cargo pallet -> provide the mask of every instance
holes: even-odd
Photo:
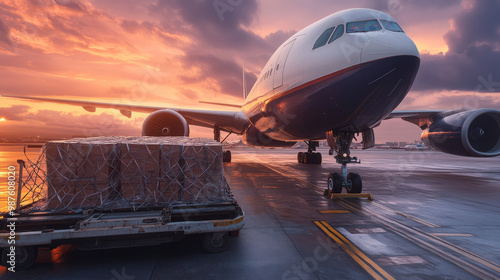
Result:
[[[239,231],[244,225],[244,213],[235,201],[218,203],[202,204],[187,203],[172,205],[166,208],[147,208],[135,212],[130,209],[117,209],[105,211],[89,210],[78,213],[69,211],[56,213],[44,212],[25,214],[18,214],[0,219],[0,227],[2,231],[0,235],[1,265],[9,267],[11,245],[15,247],[15,271],[27,269],[36,261],[38,253],[38,247],[54,248],[63,244],[76,244],[79,249],[88,250],[154,245],[178,241],[187,235],[198,234],[204,234],[202,243],[205,250],[210,253],[217,253],[222,252],[228,247],[228,235],[237,235]],[[9,244],[10,233],[7,226],[13,222],[15,223],[15,244]]]

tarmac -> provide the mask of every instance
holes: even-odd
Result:
[[[361,158],[361,164],[348,165],[349,171],[359,173],[363,180],[363,193],[368,193],[374,198],[349,198],[331,199],[323,195],[328,174],[341,169],[327,150],[320,150],[324,162],[320,165],[297,164],[297,149],[258,149],[237,147],[232,150],[233,163],[225,164],[225,175],[235,197],[245,212],[245,226],[238,237],[230,237],[230,248],[224,253],[208,254],[203,251],[199,237],[189,237],[177,242],[159,246],[91,251],[81,251],[70,245],[61,246],[53,250],[40,249],[37,263],[28,270],[11,273],[0,267],[0,279],[114,279],[118,280],[161,279],[411,279],[500,279],[500,158],[466,158],[429,151],[377,150],[352,150],[351,155]]]

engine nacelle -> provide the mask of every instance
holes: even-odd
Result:
[[[276,148],[285,147],[290,147],[294,146],[297,142],[287,142],[283,141],[275,140],[269,137],[265,134],[261,132],[254,126],[250,125],[243,134],[242,140],[247,146],[262,147]]]
[[[481,109],[477,110],[467,111],[447,116],[434,122],[423,132],[421,137],[424,142],[429,146],[446,153],[464,156],[481,157],[488,157],[500,155],[500,111],[489,109]]]
[[[144,120],[142,130],[142,136],[189,136],[189,126],[186,120],[183,116],[176,112],[168,109],[165,109],[156,111],[151,114]]]

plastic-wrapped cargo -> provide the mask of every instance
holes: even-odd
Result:
[[[123,208],[132,208],[137,209],[141,207],[169,205],[173,203],[210,202],[217,202],[233,200],[223,174],[222,149],[221,144],[213,140],[202,138],[174,137],[95,137],[47,142],[44,152],[46,158],[45,209]]]

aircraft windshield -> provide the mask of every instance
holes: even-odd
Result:
[[[365,21],[353,22],[347,23],[347,29],[346,33],[365,32],[376,31],[381,30],[381,27],[377,20],[367,20],[369,21]]]
[[[344,32],[344,24],[343,26],[342,24],[338,26],[328,42],[328,44],[329,44],[342,36]]]
[[[336,27],[331,27],[322,33],[322,34],[317,40],[313,48],[313,50],[326,44],[332,33],[335,28]]]
[[[385,29],[390,30],[388,31],[400,32],[404,32],[400,26],[395,22],[383,20],[380,20]]]

